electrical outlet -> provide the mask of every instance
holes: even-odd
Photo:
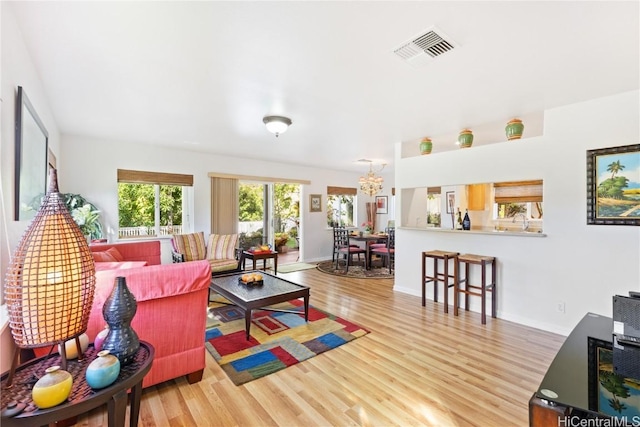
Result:
[[[565,310],[565,302],[563,301],[561,301],[557,303],[557,312],[563,313],[567,312]]]

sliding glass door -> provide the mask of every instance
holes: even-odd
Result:
[[[298,249],[299,223],[299,205],[300,185],[249,181],[240,181],[239,190],[239,221],[238,230],[240,234],[240,246],[245,249],[265,244],[269,245],[283,255]],[[293,257],[294,262],[298,257]]]

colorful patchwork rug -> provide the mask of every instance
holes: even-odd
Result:
[[[296,313],[275,312],[264,310],[253,310],[249,341],[246,339],[244,313],[235,306],[214,302],[210,303],[206,334],[206,347],[234,384],[239,385],[278,371],[332,349],[367,334],[369,331],[349,321],[313,307],[309,306],[309,321],[305,323],[303,301],[293,300],[286,303],[274,305],[273,308],[295,311]]]

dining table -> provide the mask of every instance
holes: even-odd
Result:
[[[365,264],[367,269],[370,269],[369,260],[371,259],[370,254],[370,248],[373,243],[386,243],[389,235],[382,233],[371,233],[367,234],[363,233],[350,233],[349,236],[350,241],[357,242],[364,242],[365,246],[366,255],[366,260]]]

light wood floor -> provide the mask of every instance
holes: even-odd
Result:
[[[489,317],[486,325],[482,327],[478,313],[462,311],[459,317],[444,314],[442,304],[428,301],[426,307],[421,307],[420,298],[392,291],[393,280],[373,279],[345,279],[323,274],[315,269],[281,275],[311,287],[311,304],[352,321],[370,330],[370,334],[306,361],[241,386],[234,385],[209,354],[203,380],[191,386],[182,378],[144,389],[139,426],[419,426],[528,426],[528,402],[565,337]],[[106,410],[95,410],[77,420],[80,425],[107,425]]]

